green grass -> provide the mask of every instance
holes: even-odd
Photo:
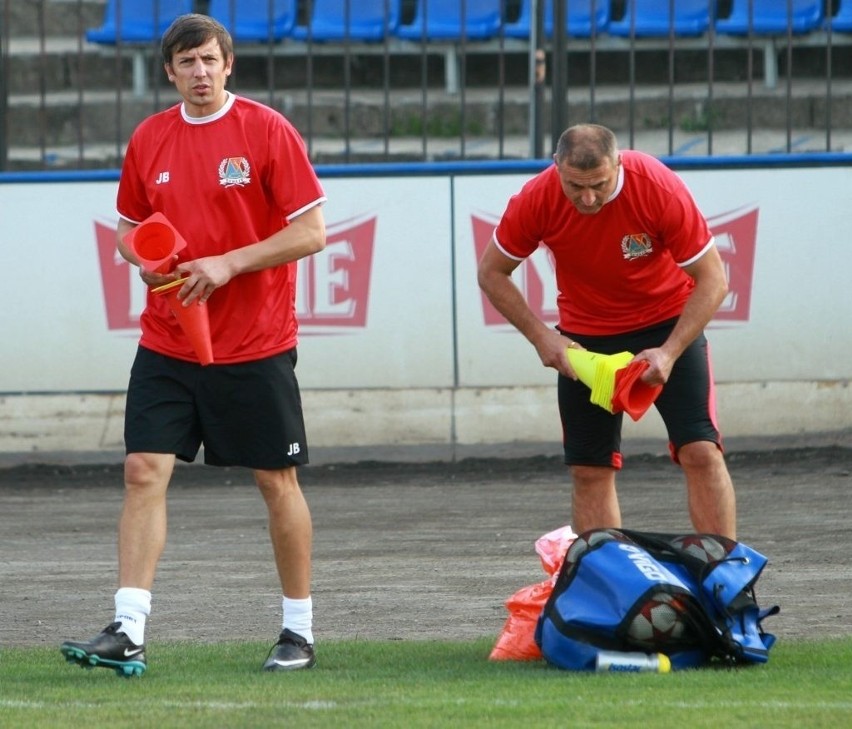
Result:
[[[3,649],[0,653],[0,727],[84,726],[89,727],[256,727],[273,725],[303,727],[520,727],[697,727],[841,728],[852,725],[852,638],[821,642],[778,642],[766,665],[737,669],[706,669],[665,674],[619,675],[563,672],[541,663],[489,662],[492,639],[469,642],[393,641],[330,641],[319,644],[317,668],[290,674],[267,674],[258,670],[269,646],[241,643],[210,645],[176,643],[148,645],[149,671],[141,678],[124,679],[105,669],[84,670],[65,663],[57,648]]]

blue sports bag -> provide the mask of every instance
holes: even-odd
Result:
[[[762,620],[780,611],[777,605],[762,611],[755,601],[754,586],[768,559],[744,544],[717,535],[699,534],[670,535],[629,530],[601,529],[582,533],[569,548],[550,596],[538,620],[534,637],[546,660],[561,669],[594,670],[599,651],[664,653],[675,670],[717,662],[740,664],[765,663],[776,637],[763,631]]]

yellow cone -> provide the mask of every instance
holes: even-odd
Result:
[[[607,355],[568,347],[566,354],[571,365],[578,377],[591,391],[590,401],[613,413],[612,404],[616,371],[626,366],[632,359],[634,355],[628,351],[612,355]]]
[[[613,413],[612,398],[614,393],[616,372],[632,360],[634,355],[629,352],[622,352],[617,354],[602,357],[600,362],[597,366],[595,381],[591,396],[591,402]]]
[[[591,389],[594,385],[597,366],[600,360],[604,355],[586,350],[567,348],[566,352],[569,362],[580,380]]]

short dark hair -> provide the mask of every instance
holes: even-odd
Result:
[[[176,18],[162,36],[161,50],[163,58],[165,64],[170,64],[175,53],[199,47],[211,39],[216,39],[226,60],[233,55],[233,41],[227,29],[220,23],[207,15],[192,13],[182,15]]]
[[[571,167],[582,170],[594,169],[602,165],[606,159],[617,163],[618,155],[617,141],[613,132],[606,127],[595,124],[580,124],[568,128],[561,135],[558,141],[555,156],[556,164],[566,164]]]

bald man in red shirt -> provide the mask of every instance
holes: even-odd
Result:
[[[590,402],[588,388],[580,383],[566,356],[566,348],[578,347],[605,354],[630,351],[649,365],[641,379],[648,384],[664,386],[655,404],[667,428],[671,456],[685,474],[690,518],[696,531],[736,538],[736,502],[734,488],[723,457],[722,442],[717,423],[712,369],[704,330],[729,290],[724,267],[708,225],[681,178],[653,157],[637,151],[619,151],[614,133],[600,125],[584,124],[568,128],[559,139],[553,165],[532,179],[511,199],[478,265],[478,283],[491,302],[534,346],[543,365],[558,371],[558,394],[565,458],[573,481],[572,526],[578,533],[595,528],[620,528],[621,516],[616,487],[616,473],[622,467],[621,434],[623,413],[613,414]],[[545,324],[532,311],[510,275],[541,243],[552,253],[557,281],[559,322],[555,329]]]

